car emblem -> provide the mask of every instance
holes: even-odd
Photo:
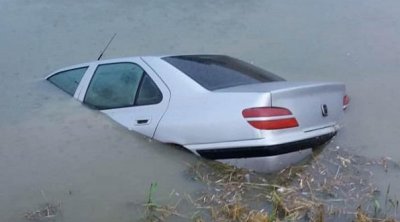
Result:
[[[323,118],[324,117],[328,116],[328,108],[326,104],[322,104],[324,105],[321,105],[321,110]]]

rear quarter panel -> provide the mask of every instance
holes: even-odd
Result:
[[[142,57],[142,60],[150,66],[166,84],[171,93],[169,105],[156,130],[154,138],[162,142],[179,144],[183,145],[213,143],[232,141],[252,140],[261,138],[261,132],[249,125],[242,115],[242,110],[246,108],[258,106],[270,106],[270,97],[268,93],[253,92],[237,93],[208,91],[190,78],[159,57]]]
[[[270,101],[269,94],[265,93],[226,93],[205,92],[194,94],[172,95],[169,107],[158,127],[154,138],[163,142],[175,143],[183,145],[236,141],[260,139],[262,136],[261,131],[251,127],[242,115],[242,110],[246,108],[260,106],[269,106]]]

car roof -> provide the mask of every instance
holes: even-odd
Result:
[[[117,62],[134,59],[141,58],[145,59],[148,58],[154,58],[161,59],[167,57],[196,56],[206,56],[204,55],[210,56],[214,56],[212,55],[218,56],[220,54],[165,54],[163,55],[152,55],[134,56],[122,57],[106,59],[89,61],[90,62],[81,63],[68,66],[61,68],[53,72],[45,78],[47,79],[47,78],[55,73],[56,73],[67,70],[74,69],[91,65],[101,63],[110,63]]]
[[[167,86],[174,86],[178,88],[184,89],[188,91],[211,91],[229,87],[225,85],[221,84],[221,86],[217,85],[217,87],[209,87],[205,83],[200,81],[191,73],[187,73],[188,70],[185,70],[180,67],[173,64],[166,60],[175,58],[179,59],[196,58],[203,59],[205,58],[213,60],[214,57],[216,62],[219,62],[223,57],[229,58],[233,58],[228,56],[219,54],[172,54],[168,55],[156,55],[144,56],[124,57],[108,59],[101,60],[78,64],[62,68],[52,73],[45,78],[47,79],[57,73],[64,71],[83,67],[93,65],[108,63],[128,62],[136,59],[140,59],[153,69],[161,79],[167,83]],[[212,74],[209,78],[213,78],[206,81],[212,82],[216,81]],[[244,83],[241,85],[246,85],[249,83]]]
[[[172,55],[161,55],[159,56],[144,56],[124,57],[108,59],[77,64],[61,68],[51,73],[45,77],[46,80],[58,73],[69,70],[74,69],[80,68],[88,66],[102,64],[107,63],[130,62],[139,59],[148,65],[161,79],[166,85],[169,90],[174,93],[184,95],[189,95],[196,92],[204,92],[208,91],[197,83],[170,64],[160,58],[166,57]]]

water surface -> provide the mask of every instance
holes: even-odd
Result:
[[[3,221],[23,221],[23,213],[50,199],[63,202],[63,221],[130,221],[141,217],[138,212],[132,211],[128,203],[142,203],[145,199],[150,182],[158,182],[160,198],[167,197],[173,189],[183,192],[195,192],[200,186],[185,176],[186,164],[196,162],[197,158],[181,150],[149,140],[122,128],[103,115],[83,106],[43,80],[46,75],[58,68],[95,59],[113,33],[119,33],[106,53],[105,58],[140,55],[194,53],[218,53],[231,55],[254,63],[290,80],[316,80],[345,82],[352,103],[346,114],[343,128],[330,146],[342,148],[370,159],[389,157],[395,162],[400,161],[400,120],[397,116],[400,110],[398,86],[400,63],[400,2],[363,0],[347,2],[339,1],[324,2],[312,0],[302,1],[250,1],[242,2],[220,1],[170,1],[161,3],[154,1],[130,1],[124,0],[87,2],[83,1],[17,0],[0,0],[0,85],[1,91],[0,124],[0,215]],[[398,171],[385,172],[377,170],[374,182],[384,190],[391,183],[391,194],[400,194]]]

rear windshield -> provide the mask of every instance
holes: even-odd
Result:
[[[215,90],[230,87],[258,83],[277,81],[283,81],[284,79],[262,69],[248,63],[228,56],[218,55],[191,55],[189,56],[178,56],[164,57],[163,59],[187,75],[206,89],[211,90]]]

